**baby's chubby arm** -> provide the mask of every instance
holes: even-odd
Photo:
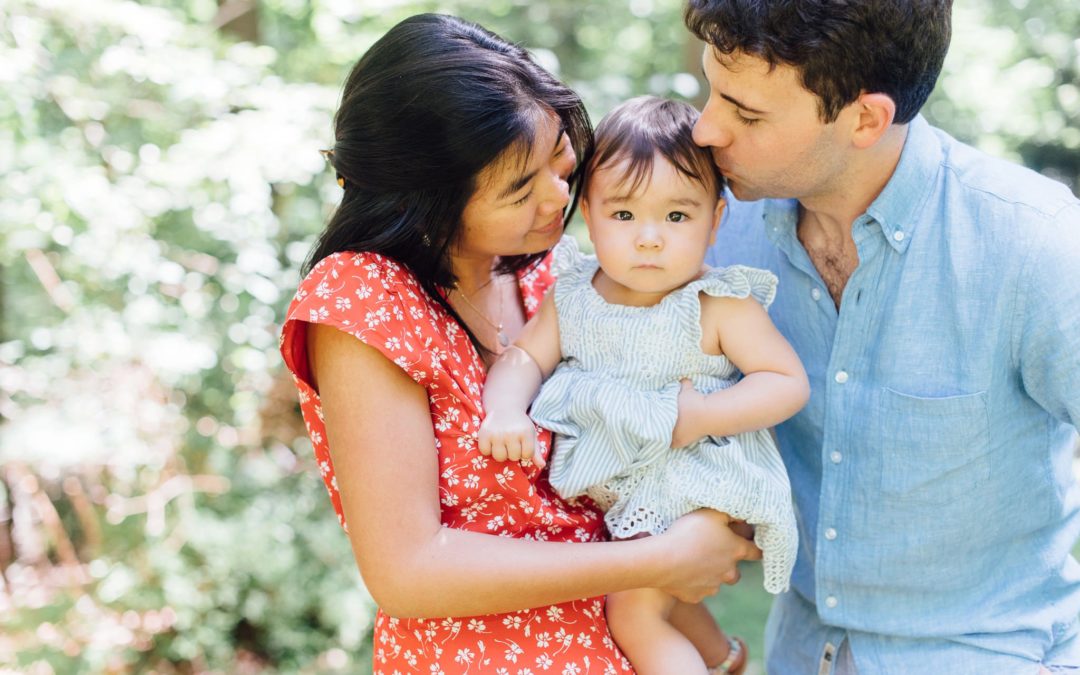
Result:
[[[682,447],[707,436],[726,436],[770,427],[791,417],[805,405],[810,393],[808,379],[801,363],[791,346],[775,327],[764,308],[752,298],[743,299],[702,295],[703,348],[708,352],[714,352],[709,347],[718,348],[745,376],[734,386],[704,396],[685,381],[679,396],[679,416],[673,433],[672,447]]]
[[[545,296],[537,313],[526,323],[514,344],[498,358],[489,371],[483,391],[485,415],[478,433],[478,448],[481,454],[490,456],[497,461],[514,460],[532,460],[539,468],[544,466],[543,458],[535,453],[536,428],[526,412],[542,383],[551,373],[561,359],[561,352],[556,311],[552,291]]]

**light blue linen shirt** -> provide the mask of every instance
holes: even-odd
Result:
[[[1080,202],[1063,186],[1024,168],[985,156],[918,119],[912,121],[898,167],[882,193],[852,225],[859,258],[838,311],[796,233],[798,206],[792,201],[729,202],[709,264],[744,264],[773,270],[781,281],[770,315],[804,362],[813,392],[806,408],[776,430],[795,496],[801,544],[790,593],[777,601],[770,617],[768,661],[770,673],[818,673],[823,651],[847,639],[860,675],[939,672],[960,675],[1037,672],[1039,663],[1080,666],[1080,566],[1069,553],[1080,533],[1080,495],[1071,470],[1080,410]]]

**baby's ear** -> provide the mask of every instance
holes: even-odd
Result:
[[[588,200],[587,198],[583,196],[580,202],[580,207],[579,211],[586,225],[587,231],[590,241],[594,241],[593,239],[591,221],[591,217]]]
[[[726,200],[723,198],[719,198],[714,211],[714,220],[711,231],[710,238],[710,243],[715,243],[715,239],[726,205]]]

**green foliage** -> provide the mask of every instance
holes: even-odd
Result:
[[[523,44],[581,93],[595,119],[625,97],[646,92],[700,100],[700,46],[687,38],[677,0],[409,1],[261,0],[251,42],[223,11],[246,3],[211,0],[5,0],[0,10],[0,324],[0,663],[28,672],[357,672],[369,660],[372,606],[315,470],[292,388],[277,355],[277,332],[301,263],[339,194],[317,150],[331,144],[331,117],[347,68],[392,24],[418,11],[457,12]],[[1010,154],[1077,186],[1080,100],[1077,87],[1080,10],[1065,0],[1023,4],[1022,0],[971,0],[958,4],[955,46],[928,114],[940,125],[999,154]],[[713,607],[755,646],[766,596],[752,582],[723,593]]]

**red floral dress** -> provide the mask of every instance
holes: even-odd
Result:
[[[441,522],[444,526],[501,536],[550,541],[595,541],[603,538],[602,515],[588,504],[562,501],[551,488],[546,476],[531,463],[493,461],[476,451],[476,433],[483,414],[481,393],[486,373],[483,362],[460,326],[424,291],[409,269],[378,253],[336,253],[319,262],[301,284],[289,308],[281,339],[281,352],[298,386],[302,412],[331,501],[342,525],[346,526],[328,447],[319,396],[310,385],[306,349],[306,323],[330,324],[376,348],[427,390],[440,467]],[[377,612],[374,631],[374,674],[398,673],[491,673],[511,675],[550,673],[573,675],[632,672],[607,631],[602,597],[500,614],[459,618],[399,619]],[[553,280],[546,259],[517,278],[526,316],[532,316]],[[547,456],[551,438],[546,430],[538,438],[538,451]]]

